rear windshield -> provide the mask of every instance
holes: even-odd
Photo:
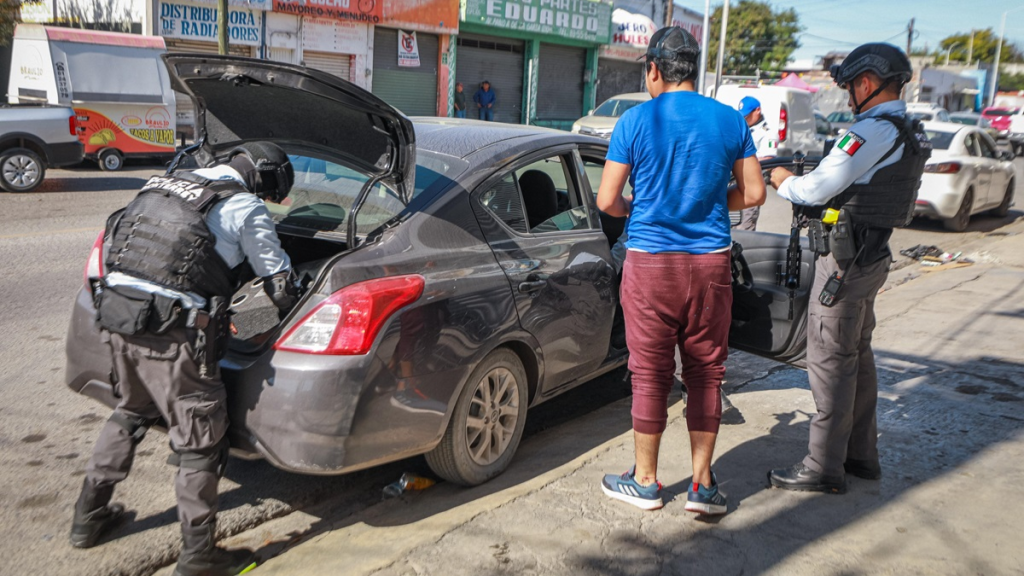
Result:
[[[954,133],[929,130],[924,130],[933,148],[939,150],[948,150],[955,134]]]
[[[368,176],[328,159],[300,154],[289,154],[295,173],[295,181],[289,195],[279,204],[267,203],[275,221],[285,232],[289,227],[311,232],[343,235],[347,233],[349,215],[361,190],[368,180]],[[415,174],[414,198],[443,188],[465,170],[466,162],[457,158],[421,150],[417,152],[417,162]],[[406,207],[397,192],[384,185],[378,184],[372,188],[358,214],[357,235],[364,236],[401,213]]]
[[[989,109],[983,113],[988,116],[1001,117],[1006,116],[1010,116],[1016,113],[1016,110]]]
[[[595,116],[616,117],[620,117],[626,111],[642,103],[642,101],[634,100],[623,100],[611,99],[606,101],[597,108],[594,113]]]
[[[828,115],[827,119],[831,122],[851,123],[855,121],[854,114],[851,112],[833,112]]]
[[[934,116],[932,113],[920,112],[909,112],[908,115],[909,117],[923,121],[929,121],[933,120]]]

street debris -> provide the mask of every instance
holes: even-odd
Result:
[[[384,499],[397,497],[407,491],[418,491],[423,490],[435,484],[434,480],[416,475],[411,473],[404,473],[399,480],[387,485],[383,491],[383,495]]]
[[[972,260],[962,257],[962,252],[946,252],[936,246],[917,245],[900,251],[900,254],[919,261],[924,271],[929,271],[945,270],[969,266],[974,263]]]

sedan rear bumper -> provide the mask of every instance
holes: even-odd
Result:
[[[947,219],[954,216],[962,203],[964,190],[960,185],[958,176],[966,175],[934,174],[925,173],[921,179],[921,184],[915,209],[914,215],[934,218]]]

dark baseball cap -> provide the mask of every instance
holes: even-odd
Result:
[[[691,33],[677,26],[668,26],[660,29],[651,37],[646,54],[637,59],[681,60],[696,63],[699,57],[700,51],[699,43]]]

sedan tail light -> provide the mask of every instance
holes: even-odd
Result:
[[[927,164],[926,165],[923,171],[927,173],[950,174],[955,174],[960,172],[962,165],[958,162],[941,162],[943,163]]]
[[[389,318],[401,308],[419,299],[423,292],[424,278],[418,275],[407,275],[369,280],[348,286],[336,292],[319,304],[280,339],[274,346],[275,350],[328,355],[362,355],[368,352],[381,328]]]
[[[90,281],[102,277],[104,273],[103,262],[103,252],[104,232],[101,230],[95,241],[90,252],[83,275],[86,287],[91,287]]]
[[[788,111],[785,104],[782,104],[780,108],[778,129],[779,141],[781,143],[785,141],[788,135]]]

